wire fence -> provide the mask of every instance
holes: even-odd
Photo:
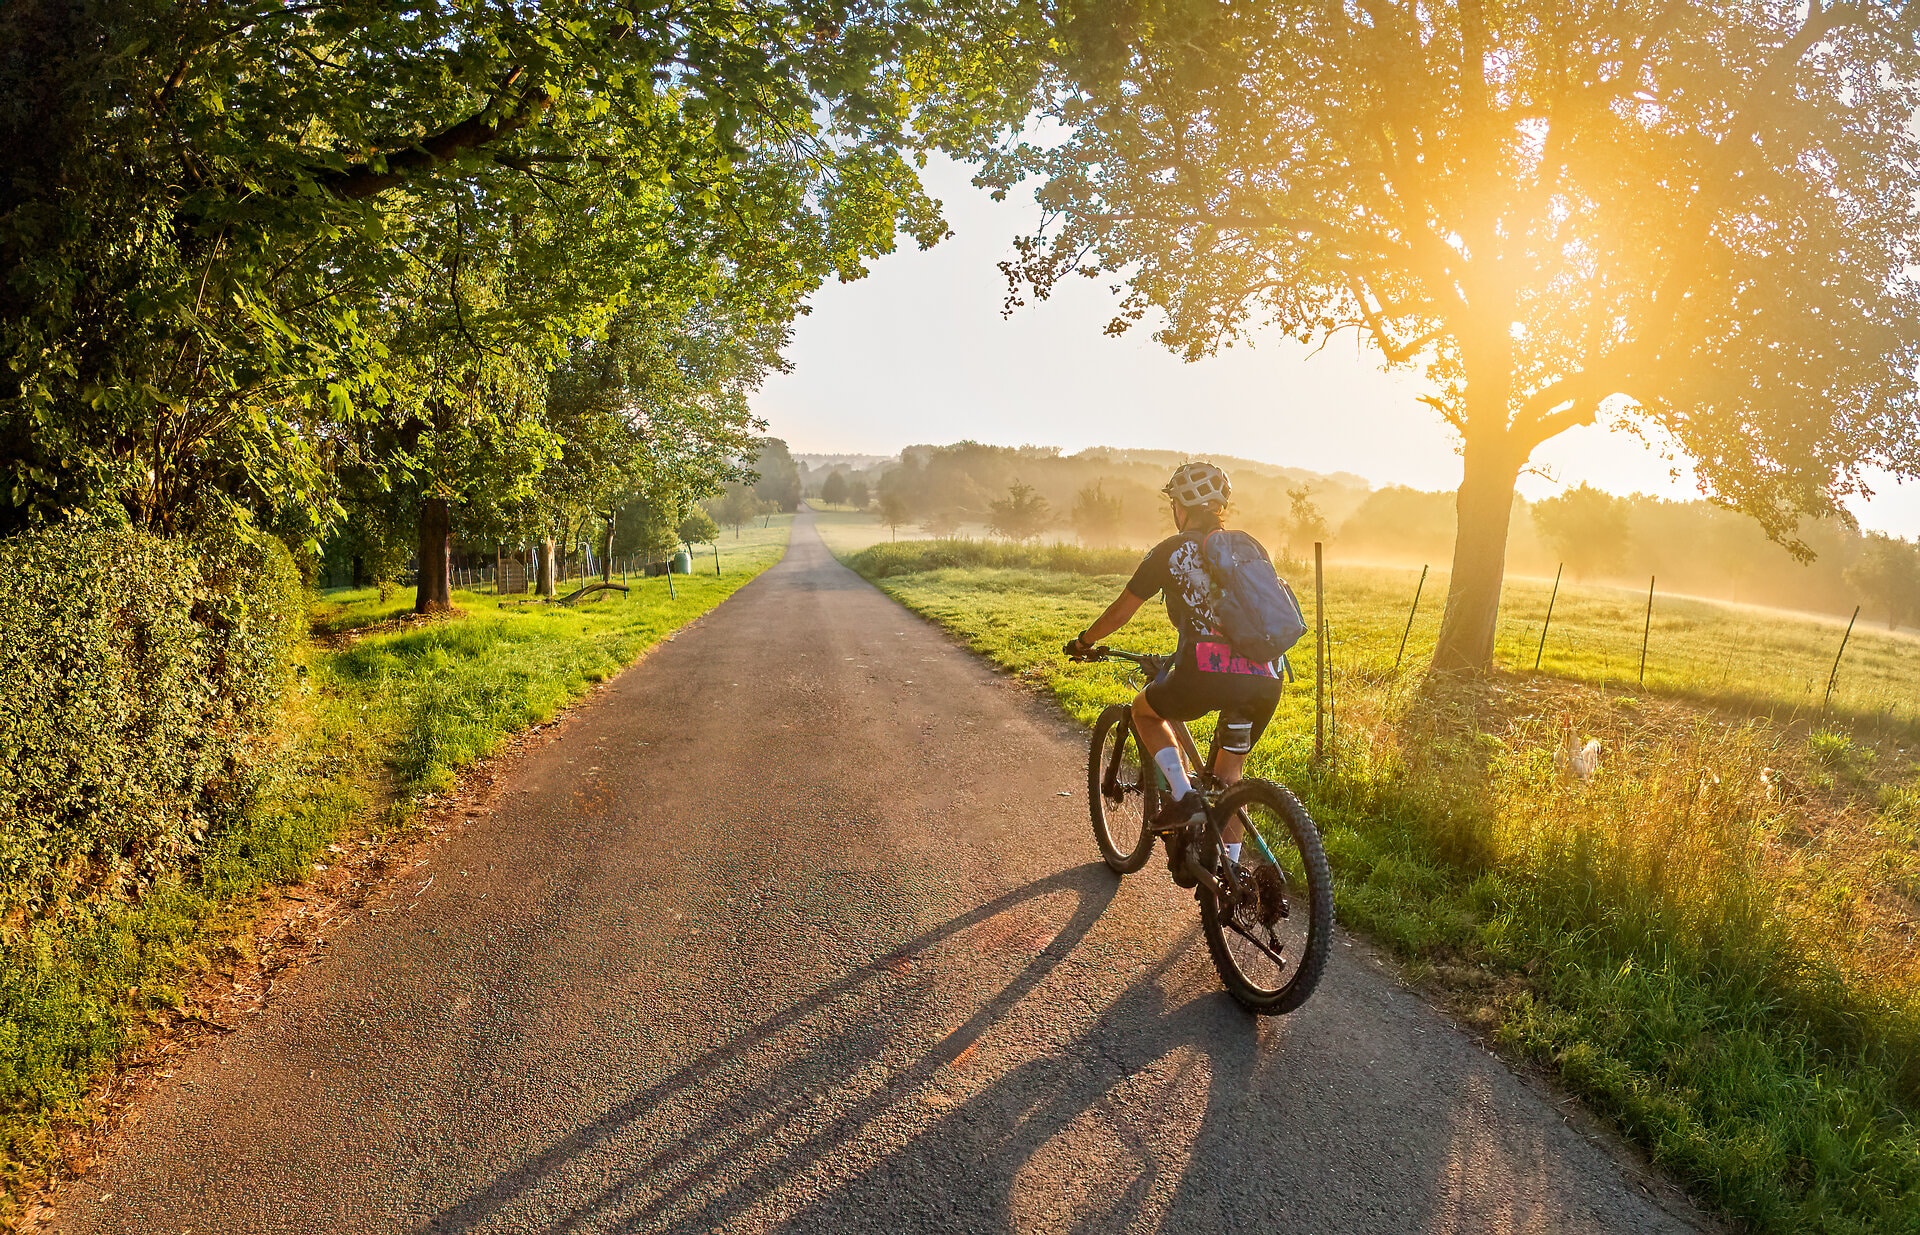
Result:
[[[1908,634],[1867,629],[1852,618],[1761,609],[1660,591],[1656,576],[1640,591],[1567,579],[1564,568],[1552,580],[1510,579],[1504,587],[1493,655],[1498,668],[1628,692],[1687,698],[1737,710],[1805,720],[1868,723],[1920,732],[1920,640]],[[1437,643],[1444,609],[1431,594],[1447,581],[1429,566],[1418,569],[1344,565],[1329,557],[1324,560],[1326,603],[1316,619],[1319,671],[1325,674],[1324,723],[1336,724],[1346,690],[1401,686],[1423,673]]]

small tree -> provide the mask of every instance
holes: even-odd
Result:
[[[1053,522],[1053,516],[1049,504],[1030,486],[1016,479],[1009,484],[1007,497],[990,502],[989,528],[996,533],[1018,543],[1035,538]]]
[[[1578,579],[1619,569],[1625,557],[1628,523],[1628,502],[1584,483],[1556,497],[1534,504],[1533,518],[1538,531]]]
[[[689,547],[697,543],[713,543],[719,535],[719,529],[713,517],[704,508],[695,505],[680,522],[678,529],[679,539]]]
[[[853,477],[848,480],[846,488],[846,500],[855,510],[863,510],[868,506],[870,499],[870,493],[867,483],[859,477]]]
[[[738,540],[743,525],[761,513],[762,502],[750,485],[735,483],[727,486],[711,511],[720,523],[733,529]]]
[[[1103,481],[1096,481],[1077,492],[1070,516],[1070,521],[1080,539],[1088,545],[1104,547],[1114,544],[1124,515],[1124,506],[1120,495],[1107,493]]]
[[[843,472],[836,470],[829,475],[822,485],[821,494],[822,501],[831,506],[838,506],[847,503],[849,489],[847,477]]]
[[[893,539],[897,540],[897,531],[900,526],[911,520],[911,509],[905,497],[896,491],[890,490],[882,493],[879,499],[879,517],[881,522],[891,530]]]
[[[921,521],[922,528],[931,536],[938,538],[948,538],[953,536],[959,531],[960,521],[956,512],[950,509],[941,509],[930,514]]]
[[[755,495],[768,505],[759,513],[767,515],[782,511],[790,512],[797,509],[801,493],[800,473],[786,443],[779,438],[765,438],[760,440],[758,452],[753,461],[752,469],[757,478],[753,483]]]
[[[1304,560],[1304,550],[1316,542],[1324,542],[1328,533],[1328,524],[1317,503],[1313,499],[1310,485],[1297,488],[1288,487],[1289,509],[1286,555],[1290,560]]]
[[[642,523],[638,530],[637,545],[644,560],[652,562],[670,559],[679,547],[681,539],[676,524],[668,518],[665,512],[651,513]]]
[[[1861,592],[1868,601],[1885,610],[1890,630],[1898,626],[1902,620],[1920,614],[1920,546],[1895,538],[1879,534],[1868,534],[1862,555],[1845,573],[1846,581]]]

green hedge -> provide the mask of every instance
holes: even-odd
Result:
[[[202,841],[243,814],[262,773],[304,616],[304,596],[287,550],[269,538],[208,537],[187,541],[82,522],[0,539],[0,914],[47,912],[76,897],[127,892],[188,861]]]
[[[1132,574],[1142,555],[1135,549],[1093,549],[1067,544],[1033,545],[965,539],[938,539],[880,543],[851,556],[847,564],[867,578],[885,578],[942,569],[975,567],[1044,570],[1091,575]]]

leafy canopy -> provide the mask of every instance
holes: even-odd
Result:
[[[1471,471],[1477,454],[1510,476],[1542,440],[1604,414],[1643,431],[1663,430],[1694,461],[1704,491],[1789,539],[1799,517],[1833,513],[1871,465],[1920,472],[1920,408],[1913,393],[1920,354],[1920,282],[1914,277],[1920,184],[1915,5],[1874,3],[1475,0],[1089,2],[1067,12],[1043,130],[1054,140],[1011,148],[986,173],[1000,187],[1036,175],[1045,223],[1007,266],[1014,303],[1077,271],[1125,285],[1115,333],[1159,310],[1158,339],[1191,359],[1270,324],[1305,341],[1355,328],[1391,362],[1421,364],[1432,384],[1427,400],[1463,437]]]
[[[625,298],[653,301],[684,269],[752,283],[787,310],[825,277],[855,278],[902,233],[928,244],[943,228],[913,171],[914,152],[932,143],[960,149],[1005,118],[1019,59],[979,52],[1028,40],[997,7],[904,2],[789,5],[383,4],[367,0],[216,0],[191,6],[148,0],[15,0],[0,16],[0,370],[0,528],[105,505],[156,527],[195,521],[213,506],[325,513],[328,442],[339,424],[380,405],[406,375],[387,316],[393,287],[432,269],[449,284],[455,259],[492,266],[504,285],[544,289],[544,302],[509,298],[535,362],[596,331]]]

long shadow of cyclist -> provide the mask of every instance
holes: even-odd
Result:
[[[1192,956],[1191,937],[1173,946],[1065,1045],[1020,1063],[976,1093],[955,1099],[948,1090],[955,1064],[1076,951],[1111,900],[1117,885],[1101,865],[1090,864],[1031,883],[922,934],[675,1071],[428,1220],[417,1230],[464,1230],[515,1215],[516,1223],[556,1232],[585,1229],[707,1231],[739,1219],[757,1227],[787,1220],[797,1228],[845,1229],[853,1216],[890,1213],[926,1226],[929,1204],[949,1215],[1008,1216],[1026,1158],[1118,1089],[1123,1103],[1146,1093],[1190,1106],[1207,1084],[1231,1083],[1253,1066],[1257,1046],[1245,1020],[1220,994],[1171,1007],[1156,983],[1178,959]],[[968,933],[1006,915],[1031,914],[1054,896],[1072,904],[1056,934],[956,1027],[928,1045],[904,1041],[901,1031],[922,1010],[900,976],[922,958],[969,944]],[[1165,1194],[1178,1145],[1167,1149],[1134,1147],[1142,1165],[1117,1195],[1100,1199],[1106,1213]],[[851,1180],[842,1162],[877,1160]],[[555,1193],[582,1198],[555,1212]],[[1162,1062],[1184,1047],[1192,1057],[1170,1066]],[[983,965],[974,947],[968,969],[976,975]],[[857,1156],[847,1150],[864,1139],[873,1147]],[[902,1172],[916,1180],[916,1189],[898,1187]]]

